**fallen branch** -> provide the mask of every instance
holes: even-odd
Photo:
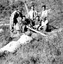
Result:
[[[48,36],[43,33],[31,28],[28,26],[27,27],[27,28],[43,36]],[[0,26],[9,26],[11,24],[0,24]]]
[[[27,27],[27,28],[43,36],[48,36],[43,33],[31,28],[28,26]]]

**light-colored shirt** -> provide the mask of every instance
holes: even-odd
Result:
[[[31,19],[33,19],[33,10],[30,10],[28,14],[28,17]]]
[[[44,18],[48,16],[48,13],[50,13],[50,9],[46,10],[41,12],[41,16],[40,19]]]
[[[37,11],[35,10],[30,10],[28,13],[28,17],[33,20],[37,15]],[[34,18],[33,16],[34,14]]]
[[[41,26],[45,26],[48,22],[48,20],[45,20],[44,22],[43,20]]]
[[[16,30],[16,31],[20,30],[20,27],[18,23],[15,25],[14,26],[14,30]]]

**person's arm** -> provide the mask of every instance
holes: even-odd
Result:
[[[47,10],[49,14],[50,13],[53,11],[50,9]]]
[[[41,10],[40,16],[40,20],[42,20],[42,12]]]

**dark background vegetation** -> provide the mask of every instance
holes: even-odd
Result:
[[[12,54],[9,54],[4,57],[1,58],[0,56],[0,64],[63,64],[63,30],[60,31],[53,34],[51,34],[47,37],[49,38],[45,38],[40,35],[39,34],[35,41],[32,41],[31,43],[24,45],[21,46],[16,53]],[[63,27],[63,0],[27,0],[27,4],[30,9],[31,4],[32,5],[31,3],[32,1],[35,6],[37,10],[37,11],[41,11],[41,7],[44,3],[45,5],[46,3],[47,9],[51,8],[51,15],[49,15],[48,20],[49,18],[50,25],[51,25],[61,28]],[[0,22],[3,23],[9,23],[9,18],[11,14],[16,8],[23,9],[23,12],[27,13],[26,12],[26,8],[25,10],[24,1],[26,0],[0,0]],[[6,43],[7,45],[10,36],[9,33],[9,27],[5,26],[1,26],[3,27],[0,27],[1,28],[5,31],[1,33],[0,36],[0,43],[1,45],[3,42],[3,45],[2,46],[0,45],[0,47],[4,46]]]

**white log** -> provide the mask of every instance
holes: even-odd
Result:
[[[17,48],[21,47],[19,46],[21,45],[29,43],[32,39],[32,37],[28,36],[24,34],[23,34],[18,41],[12,41],[5,46],[1,48],[0,47],[0,52],[4,52],[5,51],[13,53],[14,52],[18,49]]]
[[[27,27],[27,28],[43,36],[48,36],[43,33],[31,28],[28,26]]]

